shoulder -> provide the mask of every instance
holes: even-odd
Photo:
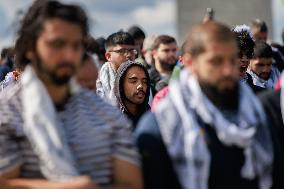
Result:
[[[248,72],[247,75],[247,82],[246,82],[251,89],[252,89],[255,94],[262,93],[260,92],[266,91],[266,89],[258,86],[256,85],[254,85],[252,77]]]
[[[271,90],[267,90],[258,94],[258,96],[261,102],[265,105],[269,105],[280,104],[280,90],[279,90],[269,89]]]
[[[140,120],[136,129],[134,133],[134,138],[136,143],[138,143],[141,141],[145,140],[145,138],[149,139],[150,138],[162,141],[162,140],[159,128],[158,123],[154,114],[155,113],[150,112],[146,112]]]
[[[144,132],[150,132],[156,130],[156,129],[158,126],[158,124],[155,116],[154,113],[150,112],[146,112],[142,117],[139,122],[139,124],[137,130],[139,132],[143,131]]]
[[[95,92],[87,90],[88,89],[82,89],[78,95],[76,95],[76,100],[79,105],[83,107],[81,108],[84,109],[88,110],[92,113],[95,114],[101,119],[112,124],[120,123],[121,124],[127,124],[128,122],[121,112],[117,107],[113,106],[106,102],[105,101],[105,100],[98,96]]]
[[[105,62],[102,66],[99,72],[101,74],[109,71],[111,67],[111,66],[110,62]]]
[[[165,87],[156,93],[156,94],[153,99],[152,104],[152,111],[154,111],[156,106],[160,101],[166,97],[169,91],[169,87],[167,86]]]
[[[13,85],[10,86],[5,88],[5,90],[1,91],[0,94],[0,102],[9,102],[15,98],[15,97],[19,96],[19,94],[21,90],[21,86],[18,82],[17,84]]]
[[[16,85],[11,85],[7,86],[4,90],[0,92],[0,126],[4,124],[8,124],[10,126],[14,128],[19,127],[22,117],[22,100],[20,94],[21,90],[21,86],[18,84],[14,84]]]
[[[7,86],[4,90],[0,92],[0,112],[6,111],[5,110],[5,109],[14,105],[19,106],[20,104],[20,96],[21,88],[20,84],[17,83],[17,84]]]

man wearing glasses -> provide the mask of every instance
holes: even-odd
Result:
[[[129,33],[120,31],[112,34],[108,37],[105,43],[105,47],[106,51],[105,55],[108,62],[105,63],[100,70],[97,82],[97,94],[103,98],[108,102],[116,106],[116,98],[114,92],[114,84],[116,72],[120,65],[124,62],[129,60],[134,61],[138,52],[135,48],[135,42],[133,38]]]

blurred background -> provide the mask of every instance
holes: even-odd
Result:
[[[206,13],[206,8],[211,7],[215,13],[214,15],[215,19],[225,23],[230,26],[241,24],[249,24],[252,19],[259,18],[263,20],[267,23],[269,30],[269,38],[278,43],[282,43],[281,34],[284,27],[284,0],[196,0],[61,0],[67,2],[74,2],[81,5],[86,9],[90,19],[91,34],[95,37],[107,37],[108,35],[121,29],[126,30],[134,24],[139,26],[145,31],[146,35],[161,34],[167,34],[177,38],[180,43],[182,41],[186,32],[194,24],[200,22]],[[15,38],[15,33],[18,21],[26,10],[33,0],[0,0],[0,47],[11,45]]]

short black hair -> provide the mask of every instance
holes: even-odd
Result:
[[[271,46],[269,45],[265,42],[261,41],[257,41],[255,44],[254,51],[254,57],[253,57],[254,59],[259,58],[272,58],[273,56],[273,52]]]
[[[3,48],[1,51],[1,59],[5,59],[6,57],[10,57],[10,58],[14,56],[14,48],[12,47],[5,47],[7,48]]]
[[[146,36],[143,30],[139,27],[134,25],[135,26],[130,27],[127,32],[135,39],[145,38]]]
[[[17,33],[18,36],[16,42],[15,46],[16,60],[16,64],[22,64],[21,66],[23,67],[31,61],[26,57],[26,53],[30,50],[35,51],[36,46],[36,42],[46,20],[57,18],[73,23],[81,27],[83,37],[86,38],[88,31],[88,20],[85,12],[80,6],[74,5],[64,4],[55,0],[36,0],[30,7],[24,16],[23,20],[21,21],[19,29]]]
[[[95,39],[90,35],[89,34],[85,41],[86,52],[90,53],[91,54],[98,54],[99,52],[99,45]]]
[[[127,32],[120,31],[115,33],[114,33],[109,36],[108,37],[105,42],[105,49],[108,50],[108,49],[117,45],[135,45],[135,42],[133,37]]]
[[[105,57],[105,51],[106,53],[105,46],[105,41],[106,41],[104,37],[100,37],[96,39],[96,41],[99,47],[97,55],[98,55],[100,61],[104,61],[105,62],[107,61]]]

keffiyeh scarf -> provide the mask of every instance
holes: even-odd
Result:
[[[279,79],[280,73],[276,67],[272,67],[270,76],[268,80],[265,80],[259,77],[249,68],[247,69],[247,73],[251,75],[252,76],[253,84],[260,87],[265,88],[274,88],[275,85],[278,79]]]
[[[110,62],[106,62],[101,68],[96,84],[96,91],[99,96],[106,100],[106,102],[116,106],[117,104],[117,102],[114,90],[114,86],[116,73],[111,66],[111,64]]]
[[[161,132],[164,141],[167,147],[170,157],[174,158],[178,156],[177,154],[185,154],[186,166],[174,165],[183,188],[190,189],[207,189],[210,169],[210,153],[207,146],[204,135],[201,131],[201,126],[198,118],[215,129],[218,139],[227,146],[237,146],[244,149],[245,162],[243,166],[240,174],[243,178],[250,179],[259,178],[259,185],[261,189],[267,189],[271,187],[272,183],[271,175],[273,159],[273,152],[271,140],[268,130],[265,125],[260,125],[266,122],[263,110],[258,100],[253,94],[251,90],[244,84],[240,81],[240,102],[238,114],[238,123],[237,125],[226,119],[223,115],[210,101],[201,91],[198,81],[190,74],[186,70],[181,73],[180,80],[170,84],[169,96],[157,106],[155,113]],[[180,127],[183,132],[177,132]]]
[[[68,146],[62,125],[58,119],[54,105],[46,89],[43,84],[38,78],[32,67],[27,66],[20,81],[22,86],[22,91],[21,96],[23,104],[23,116],[24,126],[23,124],[24,131],[34,151],[39,158],[40,170],[47,179],[54,180],[64,180],[79,175],[72,155]],[[79,91],[78,85],[71,84],[70,87],[73,94]]]

